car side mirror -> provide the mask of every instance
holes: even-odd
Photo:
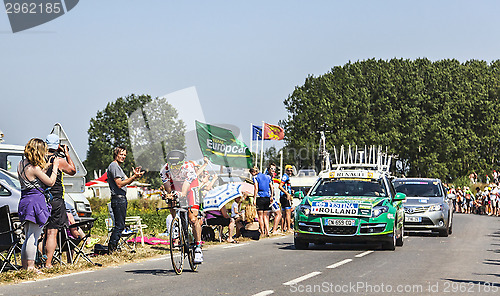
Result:
[[[10,196],[13,194],[7,189],[7,186],[4,186],[7,184],[4,180],[0,180],[0,196],[5,196],[3,197]],[[4,184],[5,182],[5,185]]]
[[[394,201],[402,201],[406,200],[406,195],[403,193],[397,193],[394,198]]]
[[[298,191],[294,193],[294,197],[302,199],[304,198],[304,194],[303,191]]]

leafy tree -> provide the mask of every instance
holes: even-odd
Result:
[[[302,86],[297,86],[293,92],[284,102],[289,114],[280,124],[285,127],[285,150],[296,150],[313,147],[319,143],[319,130],[327,131],[327,149],[331,151],[335,145],[380,145],[389,147],[390,152],[398,156],[400,172],[412,176],[439,177],[448,181],[468,174],[473,171],[485,173],[500,165],[499,118],[497,114],[500,84],[499,61],[488,64],[483,61],[472,60],[462,63],[452,59],[432,62],[427,59],[408,60],[404,59],[379,60],[371,59],[332,68],[330,72],[318,77],[308,76]],[[317,165],[315,160],[301,158],[300,167]]]
[[[124,146],[127,150],[127,157],[123,166],[125,173],[129,174],[134,166],[140,165],[147,170],[142,181],[150,183],[157,188],[160,184],[157,172],[164,160],[165,149],[183,149],[185,125],[181,120],[177,119],[177,112],[166,100],[153,99],[148,95],[136,95],[132,94],[124,98],[120,97],[114,102],[109,102],[103,111],[98,111],[96,116],[90,120],[89,135],[89,148],[87,152],[87,158],[84,163],[88,171],[87,180],[93,179],[93,170],[105,170],[113,159],[113,149],[118,146]],[[158,162],[153,166],[151,162],[152,154]],[[159,154],[150,151],[154,151],[159,146]],[[134,152],[138,152],[138,158],[134,157]],[[151,146],[151,150],[144,148]],[[131,137],[134,144],[132,145]]]

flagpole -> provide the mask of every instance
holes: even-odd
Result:
[[[283,150],[281,150],[280,153],[281,154],[280,157],[280,180],[282,175],[283,177]]]
[[[251,123],[250,126],[251,127],[250,130],[250,149],[252,160],[253,158],[253,123]]]
[[[262,128],[261,131],[260,138],[258,135],[257,140],[256,146],[255,159],[255,167],[258,167],[259,165],[258,166],[259,150],[259,146],[260,142],[258,141],[262,141]]]
[[[260,171],[263,172],[263,161],[264,147],[263,149],[264,143],[264,134],[265,128],[264,124],[265,124],[263,120],[262,123],[262,129],[261,150],[260,167]]]

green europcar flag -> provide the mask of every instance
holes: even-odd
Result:
[[[220,165],[228,167],[245,168],[251,168],[253,164],[251,153],[245,143],[237,139],[230,130],[196,121],[196,128],[199,145],[203,155],[208,157],[211,162]]]

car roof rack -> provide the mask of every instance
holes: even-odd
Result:
[[[335,164],[332,164],[332,170],[336,171],[345,170],[373,170],[383,174],[390,174],[391,163],[393,156],[388,154],[388,148],[383,149],[383,146],[364,146],[364,149],[359,149],[357,145],[353,147],[350,144],[347,149],[342,145],[338,151],[334,146],[334,156]]]

